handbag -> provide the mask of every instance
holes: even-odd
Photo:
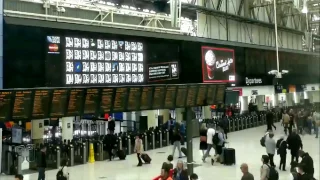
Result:
[[[200,136],[200,142],[206,142],[207,141],[207,137],[205,136]]]

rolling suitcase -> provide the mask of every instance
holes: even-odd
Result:
[[[151,159],[148,154],[144,153],[142,154],[140,155],[142,156],[140,156],[143,161],[147,164],[150,164],[151,163]]]
[[[187,155],[187,149],[185,147],[181,147],[181,151],[186,157]]]
[[[223,163],[226,165],[234,165],[236,162],[236,158],[235,149],[231,148],[224,148],[223,151]]]
[[[120,160],[125,160],[126,158],[126,154],[124,150],[118,150],[117,152],[117,156],[118,156]]]

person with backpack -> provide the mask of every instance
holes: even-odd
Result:
[[[277,142],[277,154],[280,155],[280,159],[279,170],[281,170],[281,166],[283,171],[286,171],[286,164],[287,148],[287,143],[284,137],[283,135]]]
[[[262,155],[262,160],[261,158],[262,164],[262,165],[260,169],[260,180],[279,180],[279,175],[277,171],[276,171],[274,167],[270,166],[269,161],[269,156],[267,155]]]
[[[67,159],[66,161],[65,159],[61,161],[61,166],[56,176],[56,179],[59,180],[67,180],[69,179],[69,175],[67,167]]]
[[[276,149],[276,143],[273,137],[274,137],[274,134],[273,133],[269,133],[266,137],[265,145],[266,149],[266,151],[269,157],[270,165],[273,167],[275,167],[274,160],[274,156]]]
[[[218,127],[216,132],[213,138],[213,143],[216,147],[216,153],[215,157],[211,159],[211,163],[214,164],[214,162],[218,160],[223,153],[223,147],[225,143],[224,135],[223,130],[221,127]]]

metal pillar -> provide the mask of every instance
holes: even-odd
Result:
[[[192,124],[193,118],[193,113],[192,108],[185,108],[186,112],[186,136],[187,154],[187,165],[188,173],[191,174],[193,173],[193,167],[194,169],[193,162],[193,141],[192,143],[193,135],[193,122]]]

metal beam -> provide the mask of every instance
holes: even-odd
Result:
[[[239,9],[238,7],[237,15],[240,16],[241,15],[244,4],[244,0],[240,0]]]
[[[219,10],[221,10],[221,8],[223,0],[218,0],[217,7],[216,9]],[[226,3],[228,3],[227,0],[226,1]]]
[[[154,38],[176,40],[181,41],[200,42],[198,43],[226,46],[249,48],[275,51],[275,47],[265,46],[261,46],[254,44],[241,43],[237,42],[229,41],[218,40],[205,38],[195,37],[182,35],[153,32],[138,30],[121,29],[117,28],[110,27],[96,26],[89,25],[73,24],[61,22],[52,21],[52,22],[33,19],[27,19],[11,17],[4,17],[5,22],[9,24],[13,24],[18,25],[39,27],[59,29],[66,30],[70,30],[88,32],[92,32],[110,34],[114,34],[131,36],[140,37],[147,37]],[[284,52],[302,54],[319,56],[319,53],[308,52],[292,49],[286,49],[280,48],[279,51]]]

